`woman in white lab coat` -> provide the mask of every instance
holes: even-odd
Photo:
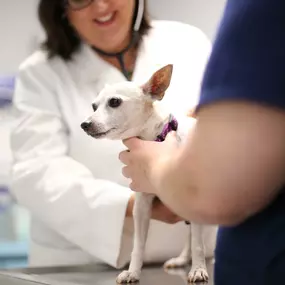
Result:
[[[12,192],[20,205],[25,207],[31,212],[31,239],[29,264],[33,266],[64,265],[102,262],[119,269],[130,260],[133,230],[132,216],[133,194],[128,187],[128,183],[121,174],[121,165],[117,155],[124,149],[121,141],[95,140],[85,135],[79,125],[90,114],[92,101],[104,85],[126,80],[144,83],[154,71],[162,66],[170,63],[174,64],[173,78],[163,103],[169,106],[176,117],[183,116],[196,104],[202,77],[211,47],[205,35],[198,29],[182,23],[163,21],[148,21],[143,0],[67,0],[41,0],[39,6],[39,17],[46,35],[46,40],[43,48],[32,55],[20,65],[14,98],[14,104],[19,113],[19,122],[12,134],[12,148],[14,156]],[[177,218],[162,205],[155,206],[146,245],[145,262],[151,261],[162,262],[179,254],[186,237],[187,227],[183,222],[174,223]]]

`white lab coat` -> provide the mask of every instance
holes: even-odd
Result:
[[[59,58],[48,60],[44,51],[39,51],[32,55],[20,66],[14,99],[14,103],[20,114],[19,123],[13,131],[11,139],[14,158],[12,173],[13,182],[11,190],[19,203],[29,209],[32,217],[31,238],[30,265],[35,266],[61,265],[103,262],[119,269],[129,261],[132,244],[133,227],[131,219],[125,219],[125,211],[131,192],[128,186],[128,181],[121,174],[122,166],[118,159],[119,152],[124,149],[121,141],[95,140],[85,134],[80,127],[81,122],[92,113],[91,103],[103,86],[107,83],[111,84],[125,79],[119,71],[98,57],[86,44],[74,57],[73,61],[65,62]],[[162,21],[153,21],[153,28],[143,41],[133,76],[134,81],[144,83],[154,71],[166,64],[173,63],[174,69],[171,85],[162,102],[170,107],[174,114],[178,117],[195,105],[198,99],[201,80],[211,47],[210,43],[204,34],[198,29],[182,23]],[[152,261],[160,262],[177,255],[181,250],[186,237],[187,227],[184,223],[169,225],[152,220],[150,227],[145,254],[145,262]]]

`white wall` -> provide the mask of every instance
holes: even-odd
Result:
[[[16,71],[20,63],[31,53],[33,42],[37,34],[39,34],[39,27],[36,15],[36,9],[38,0],[0,0],[0,17],[1,21],[0,30],[0,75],[5,74],[10,74]]]
[[[226,0],[164,0],[148,0],[151,16],[160,19],[178,20],[195,26],[199,28],[206,33],[208,37],[212,40],[214,39],[215,33],[226,2]]]
[[[0,0],[0,17],[1,21],[0,30],[0,75],[15,72],[20,64],[32,51],[34,42],[37,36],[41,34],[41,29],[38,22],[36,11],[38,0]],[[163,19],[179,20],[196,26],[202,29],[208,35],[210,39],[213,39],[216,29],[218,23],[226,0],[148,0],[151,15],[156,18]]]

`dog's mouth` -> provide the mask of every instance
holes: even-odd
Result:
[[[105,137],[116,128],[112,128],[108,130],[103,132],[88,132],[88,135],[92,136],[93,138],[98,139],[104,137]]]

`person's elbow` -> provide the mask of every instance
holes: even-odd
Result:
[[[207,224],[226,226],[233,226],[238,224],[242,222],[246,219],[247,219],[248,215],[246,215],[244,211],[240,211],[229,207],[223,207],[218,203],[211,202],[210,204],[208,203],[201,203],[199,207],[198,208],[196,204],[195,210],[195,214],[193,216],[193,212],[188,215],[192,217],[195,216],[195,220],[200,223]]]
[[[205,223],[210,224],[214,224],[222,226],[235,226],[241,223],[247,219],[251,215],[246,211],[241,209],[237,209],[234,207],[231,208],[228,206],[215,205],[214,202],[209,208],[205,209],[201,209],[201,212],[204,217],[205,221]]]
[[[248,196],[232,195],[228,192],[223,192],[227,195],[220,194],[222,191],[216,191],[212,188],[207,191],[202,191],[205,193],[212,193],[209,195],[200,195],[200,200],[196,205],[196,210],[199,215],[204,222],[208,224],[214,224],[224,226],[235,226],[243,222],[260,211],[269,204],[271,199],[266,200],[262,199],[259,200],[252,197],[252,199]]]

